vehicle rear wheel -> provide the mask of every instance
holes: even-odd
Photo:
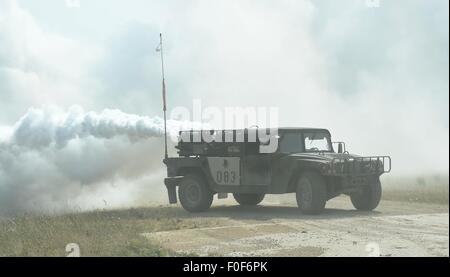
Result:
[[[297,186],[296,197],[298,206],[304,214],[317,214],[321,213],[324,209],[326,204],[327,196],[326,182],[323,177],[318,174],[314,172],[306,172],[298,179]]]
[[[240,205],[245,206],[255,206],[262,202],[265,196],[265,194],[246,194],[234,193],[233,195],[235,199]]]
[[[350,194],[351,201],[353,205],[357,210],[370,211],[374,210],[380,202],[382,194],[382,190],[380,181],[378,180],[371,184],[366,186],[362,187],[360,191],[351,195]]]
[[[201,212],[205,211],[209,209],[212,203],[213,199],[213,194],[207,185],[203,177],[197,174],[190,174],[182,178],[180,182],[178,191],[180,203],[184,209],[190,212]]]

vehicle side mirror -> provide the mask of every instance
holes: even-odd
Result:
[[[338,143],[338,153],[340,154],[344,153],[343,144],[344,143]]]

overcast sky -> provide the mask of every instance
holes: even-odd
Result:
[[[352,152],[363,154],[392,154],[397,172],[413,173],[428,172],[448,172],[449,128],[448,114],[449,80],[449,2],[442,0],[411,0],[369,1],[363,0],[325,1],[249,1],[235,0],[217,1],[71,0],[0,0],[0,125],[11,126],[31,107],[57,106],[64,109],[76,104],[87,110],[99,111],[105,108],[117,108],[129,113],[152,116],[161,115],[159,56],[155,53],[160,31],[165,35],[169,106],[191,106],[194,98],[202,99],[204,105],[227,106],[274,106],[279,108],[281,125],[324,127],[332,130],[335,140],[345,140]],[[379,3],[379,7],[371,7],[368,2]]]

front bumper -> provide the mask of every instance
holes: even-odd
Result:
[[[391,157],[387,156],[372,156],[370,157],[362,157],[340,158],[334,158],[331,162],[324,170],[326,175],[342,177],[351,178],[357,181],[359,177],[372,176],[379,176],[385,173],[389,173],[391,170]]]
[[[340,181],[340,185],[341,184],[343,189],[354,188],[364,186],[366,186],[374,183],[379,179],[377,175],[369,175],[367,176],[357,176],[339,177]]]

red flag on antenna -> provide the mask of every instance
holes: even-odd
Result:
[[[166,90],[165,79],[163,79],[163,90],[162,95],[163,93],[162,97],[163,95],[163,111],[167,111],[166,100]]]

